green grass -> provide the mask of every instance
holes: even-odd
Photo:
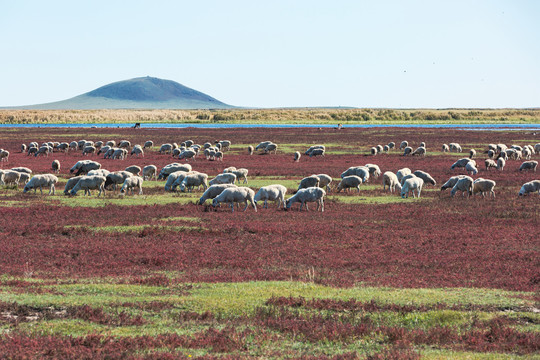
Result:
[[[158,195],[127,195],[122,197],[116,194],[117,198],[107,196],[98,198],[96,193],[89,197],[87,196],[83,196],[67,197],[63,195],[59,196],[53,196],[46,198],[51,205],[58,205],[74,207],[102,207],[110,205],[128,206],[145,205],[163,205],[176,203],[177,204],[187,204],[196,201],[201,195],[201,193],[184,193],[180,194],[166,193]]]
[[[92,226],[92,227],[81,225],[75,225],[63,226],[67,229],[74,228],[85,228],[92,231],[97,232],[107,232],[111,233],[116,232],[139,232],[145,229],[150,228],[157,228],[164,231],[179,232],[195,230],[201,231],[206,229],[202,227],[192,226],[159,226],[148,224],[144,225],[139,225],[117,226],[102,226],[98,227]]]

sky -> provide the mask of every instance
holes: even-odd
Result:
[[[0,0],[0,106],[30,105],[62,100],[76,96],[112,82],[143,76],[152,76],[176,81],[235,106],[264,107],[345,106],[399,108],[500,107],[540,107],[540,1],[510,0],[444,0],[319,1],[315,0],[235,1],[159,1],[98,1],[20,1]]]

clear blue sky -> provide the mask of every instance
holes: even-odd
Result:
[[[61,100],[75,96],[111,82],[147,75],[173,80],[208,94],[226,103],[241,106],[268,107],[313,106],[402,107],[540,107],[540,1],[531,0],[373,1],[233,1],[18,1],[0,0],[0,106],[34,104]]]

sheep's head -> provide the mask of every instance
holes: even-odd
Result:
[[[30,189],[28,186],[25,186],[23,192],[24,193],[28,192]]]

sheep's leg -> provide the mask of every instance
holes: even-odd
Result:
[[[249,205],[248,201],[245,202],[246,205],[244,209],[243,210],[244,213],[247,209]]]
[[[230,202],[230,206],[232,210],[233,213],[234,211],[234,202]]]
[[[321,212],[324,212],[324,200],[322,197],[320,201],[321,205]]]
[[[41,184],[40,186],[40,191],[41,195],[43,195],[42,186]]]
[[[309,211],[308,207],[308,203],[306,202],[302,204],[305,204],[306,211]]]

